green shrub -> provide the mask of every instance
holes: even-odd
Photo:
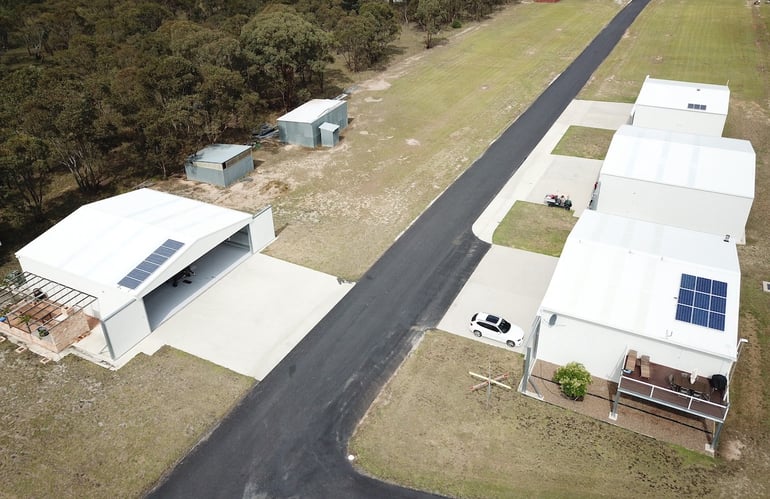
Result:
[[[577,362],[571,362],[566,365],[558,368],[554,374],[553,380],[559,384],[564,395],[574,400],[582,398],[587,393],[587,389],[592,380],[590,373],[586,369],[583,365]]]
[[[460,20],[455,19],[451,24],[451,27],[454,29],[458,29],[462,27],[462,24]]]

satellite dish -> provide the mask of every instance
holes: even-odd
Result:
[[[558,317],[557,314],[552,314],[549,319],[548,322],[549,326],[554,326],[556,322]]]

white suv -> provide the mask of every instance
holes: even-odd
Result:
[[[485,336],[504,343],[511,347],[518,346],[522,344],[524,336],[523,330],[517,326],[513,325],[501,317],[484,313],[477,313],[472,316],[469,329],[475,336],[480,337]]]

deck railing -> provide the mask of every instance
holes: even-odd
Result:
[[[729,404],[725,405],[719,404],[694,396],[621,375],[618,386],[618,392],[641,398],[666,406],[683,411],[718,422],[724,422],[729,408]]]

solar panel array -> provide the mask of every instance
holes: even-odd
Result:
[[[702,104],[688,103],[688,109],[699,110],[703,110],[705,111],[707,106],[704,104]]]
[[[682,273],[675,319],[721,331],[725,330],[725,319],[727,283],[720,281]]]
[[[130,272],[117,283],[121,286],[135,289],[181,248],[183,247],[184,243],[172,239],[168,239],[160,246],[149,255]]]

